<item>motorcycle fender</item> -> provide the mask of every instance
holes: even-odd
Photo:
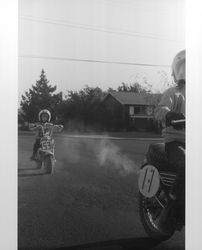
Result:
[[[40,151],[45,154],[48,155],[53,155],[55,154],[51,151],[47,150],[43,150],[41,149]]]
[[[160,185],[160,176],[158,170],[152,165],[148,165],[150,164],[146,165],[139,171],[138,184],[138,186],[140,193],[144,196],[148,198],[155,196],[159,189]]]

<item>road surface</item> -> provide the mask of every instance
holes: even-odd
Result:
[[[164,249],[181,250],[185,248],[184,238],[184,231],[178,232],[169,240],[154,247],[147,237],[141,224],[138,213],[137,194],[137,171],[143,159],[149,144],[151,140],[126,140],[88,137],[79,137],[57,136],[55,140],[56,144],[56,149],[55,153],[57,160],[53,175],[43,175],[41,171],[36,169],[35,163],[28,159],[31,154],[34,138],[29,135],[21,135],[19,138],[19,162],[18,166],[19,170],[18,189],[18,239],[19,249],[57,249],[79,245],[79,249]],[[91,243],[87,247],[80,246],[87,243]]]

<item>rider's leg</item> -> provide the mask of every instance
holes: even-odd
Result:
[[[37,138],[34,144],[33,149],[33,153],[32,158],[34,158],[35,157],[40,146],[40,140],[41,139]]]
[[[179,142],[169,142],[171,143],[166,143],[165,149],[167,154],[168,159],[171,165],[177,172],[177,177],[172,190],[171,191],[171,195],[172,199],[176,194],[176,200],[177,210],[181,213],[177,216],[184,220],[185,213],[184,215],[185,197],[185,145]]]
[[[166,143],[165,148],[168,159],[170,164],[177,172],[177,179],[180,180],[176,182],[176,185],[181,185],[179,186],[186,184],[182,182],[184,182],[185,172],[185,146],[183,143],[177,142],[169,142],[171,143]],[[180,183],[180,184],[177,183],[181,182]]]

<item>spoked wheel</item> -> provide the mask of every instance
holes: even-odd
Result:
[[[163,204],[160,201],[156,196],[151,198],[147,198],[145,197],[141,194],[139,194],[139,209],[141,220],[145,230],[149,237],[153,238],[153,239],[161,241],[169,239],[174,233],[175,230],[173,220],[173,210],[172,206]]]

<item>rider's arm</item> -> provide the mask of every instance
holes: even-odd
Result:
[[[34,123],[29,123],[29,130],[34,131],[38,130],[38,124]]]
[[[61,132],[63,130],[64,126],[62,125],[54,125],[54,132]]]
[[[155,111],[155,119],[164,123],[165,123],[167,113],[172,110],[174,102],[174,97],[172,92],[169,88],[164,94],[162,98]]]
[[[167,113],[166,116],[166,126],[173,126],[173,128],[181,130],[179,129],[181,129],[185,128],[185,124],[182,122],[174,124],[171,122],[176,121],[181,121],[185,120],[185,118],[184,114],[171,111]]]

